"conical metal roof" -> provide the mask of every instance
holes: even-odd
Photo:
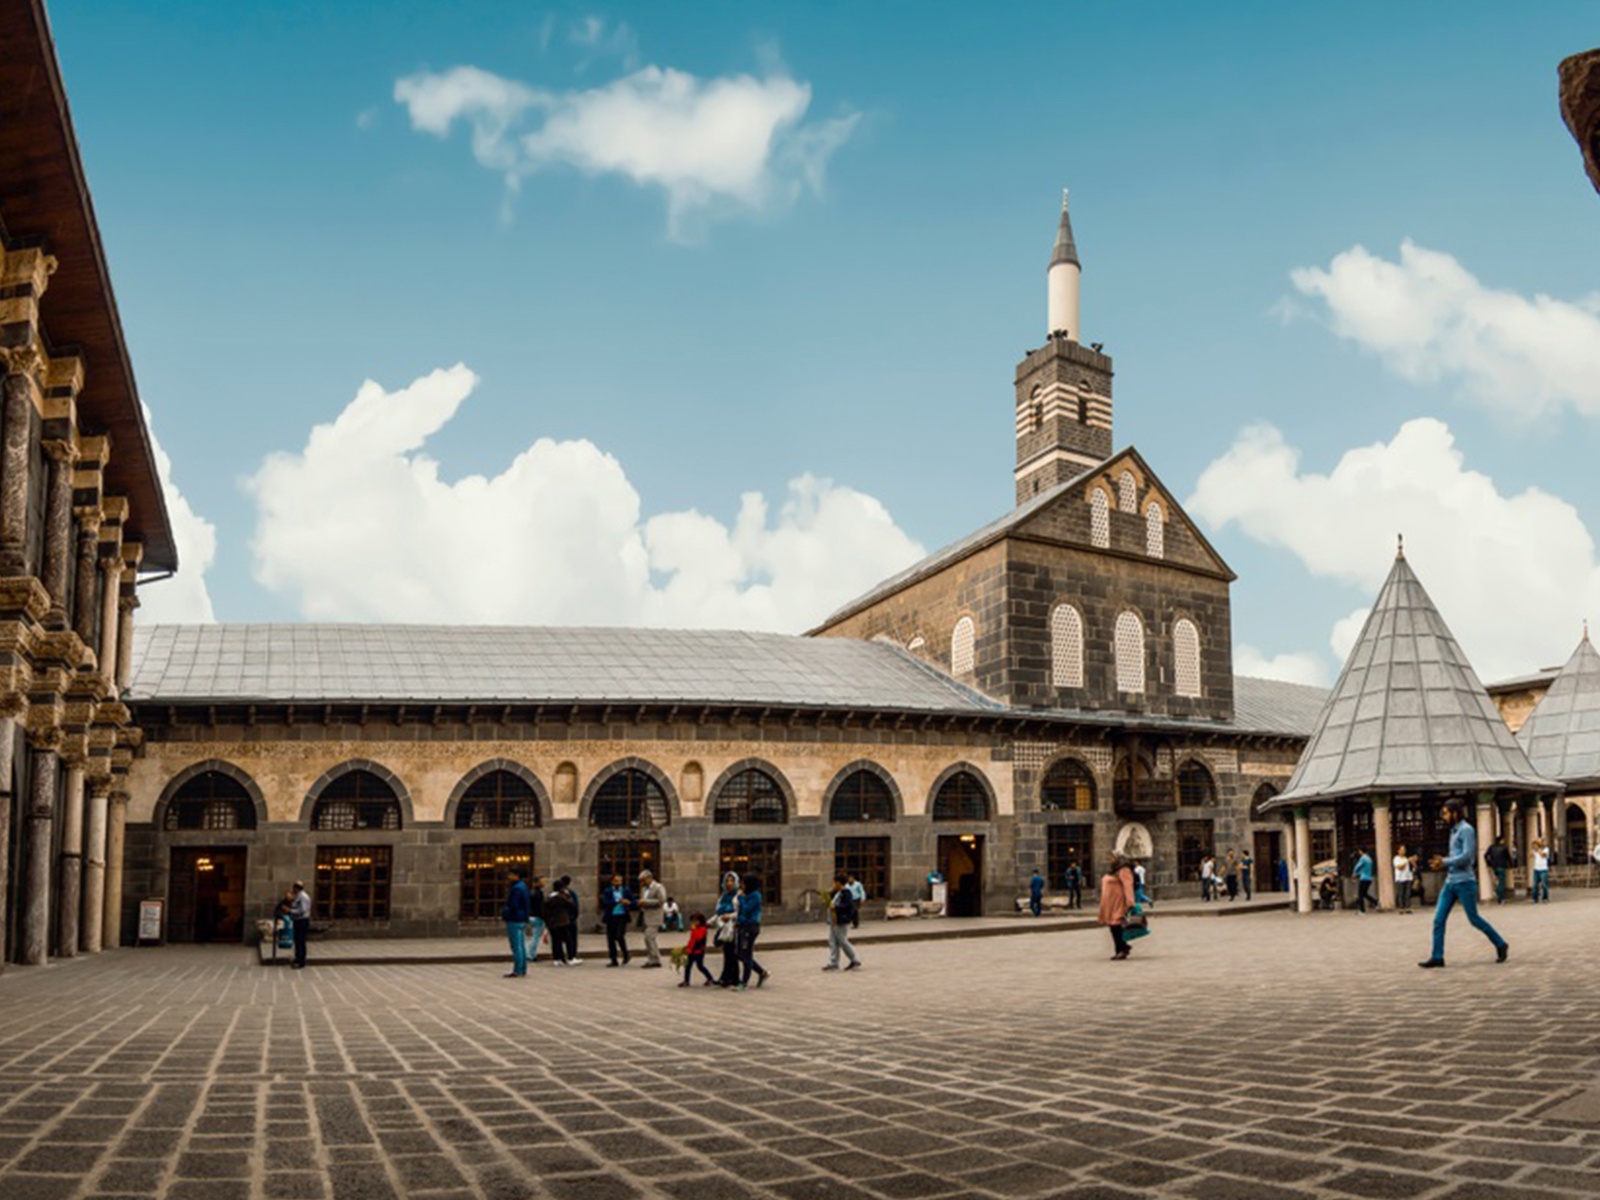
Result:
[[[1076,249],[1068,211],[1068,194],[1064,189],[1063,194],[1061,214],[1051,260],[1049,265],[1053,267],[1058,264],[1067,263],[1081,267]]]
[[[1271,807],[1369,794],[1507,789],[1554,793],[1562,788],[1534,770],[1402,553],[1394,564],[1284,793],[1274,798]]]
[[[1538,773],[1568,785],[1600,781],[1600,658],[1586,634],[1519,731],[1516,738]]]

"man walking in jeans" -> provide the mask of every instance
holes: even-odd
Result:
[[[293,885],[292,899],[290,907],[294,953],[292,967],[296,969],[304,968],[306,964],[307,944],[312,911],[311,897],[302,881],[296,880]]]
[[[1445,966],[1444,947],[1446,925],[1451,911],[1458,902],[1463,907],[1472,926],[1484,933],[1496,950],[1498,963],[1507,960],[1509,945],[1477,911],[1477,882],[1476,878],[1477,846],[1475,830],[1467,819],[1467,806],[1464,800],[1453,798],[1446,802],[1444,812],[1453,825],[1449,846],[1449,854],[1445,857],[1434,856],[1429,862],[1433,870],[1445,869],[1447,874],[1438,896],[1433,926],[1432,954],[1428,960],[1418,963],[1421,968],[1441,968]]]

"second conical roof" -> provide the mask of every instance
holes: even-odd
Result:
[[[1544,776],[1570,785],[1600,780],[1600,657],[1586,635],[1551,684],[1545,694],[1518,732],[1517,739],[1535,768]]]
[[[1402,555],[1396,559],[1285,791],[1273,800],[1273,806],[1373,793],[1513,789],[1543,792],[1560,791],[1560,785],[1540,776],[1510,732],[1434,604]]]

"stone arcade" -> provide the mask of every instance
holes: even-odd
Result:
[[[1064,202],[1048,274],[1049,336],[1016,369],[1016,509],[849,603],[806,637],[652,630],[293,626],[141,628],[129,700],[146,740],[132,777],[124,935],[139,897],[165,898],[171,939],[238,939],[296,877],[313,885],[317,920],[346,934],[455,932],[492,927],[508,863],[574,876],[588,905],[600,877],[650,866],[683,901],[706,904],[724,868],[757,871],[779,920],[811,909],[837,867],[863,879],[878,912],[887,901],[926,898],[930,871],[947,877],[952,915],[1007,911],[1035,867],[1057,888],[1072,862],[1095,874],[1114,845],[1149,856],[1154,886],[1190,888],[1204,853],[1253,852],[1259,888],[1270,890],[1287,847],[1282,821],[1259,810],[1288,778],[1323,695],[1320,690],[1232,675],[1228,568],[1135,449],[1112,452],[1112,359],[1079,339],[1081,266]]]
[[[139,572],[175,570],[176,554],[43,8],[36,0],[0,6],[0,262],[0,365],[4,372],[0,419],[0,787],[6,791],[0,811],[0,961],[43,964],[49,956],[95,952],[120,938],[123,833],[128,769],[140,740],[118,693],[130,677],[133,615]]]

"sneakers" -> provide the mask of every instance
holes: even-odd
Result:
[[[862,965],[859,959],[851,961],[845,969],[846,971],[859,969]]]
[[[759,990],[767,981],[771,972],[765,970],[760,970],[756,985]]]
[[[687,988],[691,986],[690,980],[685,980],[676,985],[681,988]]]
[[[1426,969],[1443,968],[1446,964],[1443,959],[1431,958],[1421,962],[1417,966]]]
[[[1497,949],[1497,963],[1503,963],[1507,961],[1509,950],[1509,943],[1502,943]]]
[[[740,983],[734,986],[736,991],[743,992],[747,990],[747,986],[744,983]]]
[[[836,971],[840,969],[836,963],[831,963],[821,968],[824,971]]]

